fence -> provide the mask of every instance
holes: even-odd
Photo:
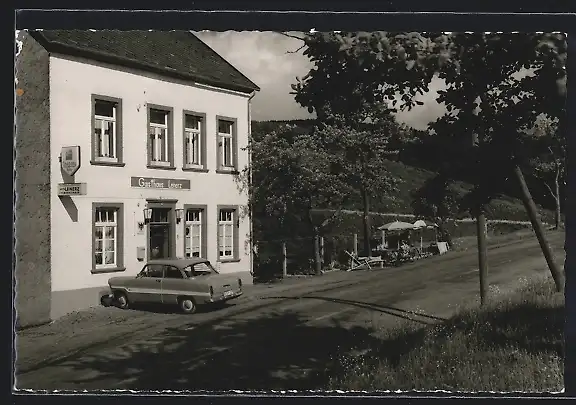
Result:
[[[300,237],[283,240],[275,240],[259,241],[255,243],[254,275],[263,281],[292,275],[313,274],[315,270],[315,242],[314,237]],[[322,270],[343,268],[349,265],[349,258],[344,251],[357,252],[354,241],[356,240],[356,246],[359,246],[357,237],[353,235],[331,235],[318,238],[318,248]]]
[[[254,275],[255,281],[267,281],[292,275],[314,274],[315,268],[315,242],[314,237],[297,237],[284,240],[264,240],[256,241],[254,245]],[[345,269],[350,265],[350,258],[345,251],[355,254],[364,255],[363,234],[348,234],[346,235],[324,235],[318,238],[318,247],[322,270]],[[530,227],[530,223],[488,221],[487,230],[489,236],[509,233]],[[450,222],[445,226],[453,239],[476,235],[476,222],[466,222]],[[423,243],[427,244],[435,239],[434,230],[424,230],[420,233],[413,233],[411,237],[412,243],[418,245],[422,236]],[[371,250],[375,250],[381,242],[381,235],[379,231],[372,231]],[[386,240],[391,247],[396,243],[394,234],[386,235]]]

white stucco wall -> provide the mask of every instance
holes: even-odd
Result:
[[[52,291],[59,291],[104,286],[111,276],[136,274],[144,263],[137,261],[137,246],[146,246],[146,234],[137,235],[137,221],[142,219],[147,198],[178,199],[176,208],[183,208],[184,204],[204,204],[208,205],[207,220],[208,257],[215,265],[217,261],[217,205],[246,205],[248,195],[240,193],[232,175],[216,173],[216,115],[237,118],[238,150],[238,163],[241,170],[248,162],[248,154],[241,149],[247,146],[249,126],[248,117],[248,95],[232,94],[184,84],[134,71],[124,70],[100,64],[88,63],[67,57],[51,56],[50,62],[51,168],[51,208]],[[124,264],[127,270],[121,273],[91,274],[92,252],[92,202],[124,203]],[[122,98],[123,140],[123,160],[126,167],[108,167],[91,165],[91,94]],[[173,107],[175,170],[147,169],[147,103]],[[206,113],[207,160],[208,174],[182,171],[182,110]],[[77,222],[73,222],[57,193],[57,185],[63,181],[58,158],[62,146],[81,146],[81,167],[75,175],[74,182],[87,183],[87,195],[71,197],[77,211]],[[239,231],[239,262],[220,264],[220,272],[249,272],[251,263],[248,241],[250,226],[248,218],[241,215]],[[159,190],[130,188],[130,176],[187,179],[191,180],[191,190]],[[184,249],[183,223],[176,225],[176,253],[183,257]]]

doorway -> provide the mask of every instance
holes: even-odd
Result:
[[[148,236],[148,259],[161,259],[173,257],[175,250],[173,234],[173,226],[171,221],[173,209],[171,208],[162,208],[152,207],[152,215],[149,223]]]

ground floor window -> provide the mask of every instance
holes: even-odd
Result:
[[[93,203],[93,251],[92,253],[93,271],[103,271],[117,269],[121,269],[123,264],[122,250],[123,236],[123,221],[122,204],[101,204]]]
[[[202,211],[199,209],[190,209],[186,211],[185,234],[185,257],[201,257],[202,253],[202,245],[204,242],[202,236],[202,230],[203,226],[202,221]]]
[[[218,257],[220,261],[233,260],[238,258],[238,235],[237,224],[238,220],[237,215],[237,208],[226,207],[224,208],[218,208]]]

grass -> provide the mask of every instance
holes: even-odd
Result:
[[[348,355],[336,360],[340,363],[339,373],[331,379],[328,389],[371,391],[378,390],[428,390],[514,392],[557,392],[563,389],[564,327],[564,294],[555,292],[554,284],[546,279],[526,283],[516,292],[494,299],[494,303],[482,309],[469,307],[461,309],[458,313],[443,324],[418,328],[406,325],[386,332],[380,347],[365,348],[361,355]]]

